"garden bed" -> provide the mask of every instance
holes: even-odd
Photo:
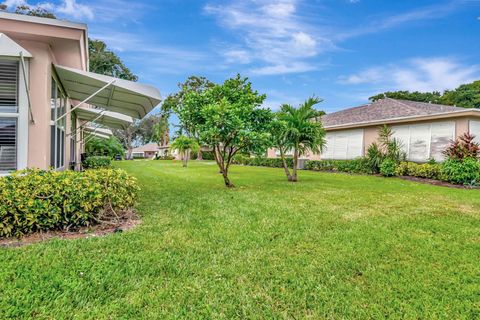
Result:
[[[104,223],[87,227],[82,227],[71,230],[39,232],[21,237],[12,237],[0,239],[0,247],[21,247],[27,245],[55,239],[75,239],[100,237],[115,233],[119,233],[130,230],[134,228],[142,222],[134,211],[129,211],[127,212],[119,212],[120,219],[116,220],[106,221]]]
[[[398,178],[405,180],[416,182],[420,183],[446,187],[452,188],[463,189],[480,189],[480,186],[471,186],[461,185],[449,183],[445,181],[439,180],[430,179],[414,177],[410,176],[398,176]]]

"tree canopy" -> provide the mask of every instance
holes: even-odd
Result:
[[[385,97],[391,98],[423,102],[428,102],[447,105],[455,105],[459,107],[470,108],[480,108],[480,80],[478,80],[468,84],[464,84],[453,90],[446,90],[442,93],[438,92],[420,92],[416,91],[412,92],[408,91],[391,91],[378,94],[369,98],[372,101],[376,101]]]
[[[126,67],[122,60],[112,51],[108,49],[106,44],[102,40],[89,39],[89,63],[90,71],[93,72],[127,80],[133,81],[137,81],[138,77],[132,73],[128,67]]]

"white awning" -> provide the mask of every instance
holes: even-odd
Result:
[[[19,57],[21,56],[31,58],[32,56],[29,52],[3,33],[0,33],[0,56]]]
[[[103,128],[98,128],[91,126],[86,126],[83,130],[88,133],[100,134],[100,135],[108,137],[111,137],[113,134],[111,130]]]
[[[84,107],[79,107],[74,111],[79,120],[91,121],[102,125],[109,128],[118,129],[124,129],[133,123],[133,119],[129,116],[113,112],[98,110],[100,109],[96,109]]]
[[[136,118],[141,119],[161,102],[160,92],[155,87],[112,77],[62,66],[55,65],[55,69],[69,97],[75,100],[82,101],[90,97],[86,103],[97,106],[107,110],[127,115]]]
[[[93,136],[99,138],[105,139],[109,139],[111,137],[107,135],[106,135],[96,132],[90,132],[86,134],[90,135],[88,136]],[[86,139],[85,141],[87,141]]]

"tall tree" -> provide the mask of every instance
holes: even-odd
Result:
[[[18,5],[13,11],[13,13],[31,16],[34,16],[46,18],[56,19],[56,15],[51,12],[50,12],[44,8],[37,6],[32,7],[28,5]],[[7,11],[9,7],[5,4],[0,4],[0,11]]]
[[[209,146],[213,149],[216,162],[222,174],[226,187],[234,187],[229,177],[229,169],[234,156],[239,152],[260,154],[266,151],[270,139],[269,126],[273,116],[269,109],[260,108],[266,96],[255,91],[248,79],[237,75],[237,77],[226,80],[223,84],[215,85],[202,92],[191,91],[186,93],[183,99],[184,108],[180,110],[179,119],[189,119],[193,130],[198,133],[201,144]],[[192,110],[195,114],[189,114]]]
[[[299,157],[309,152],[316,153],[320,153],[325,145],[325,132],[319,118],[322,113],[314,109],[314,106],[323,100],[312,96],[297,108],[287,104],[282,105],[281,109],[276,116],[277,120],[275,122],[273,135],[275,146],[280,150],[280,154],[288,181],[294,182],[298,181],[297,173]],[[291,174],[285,159],[285,152],[288,150],[293,150],[293,166]]]
[[[127,68],[123,62],[113,51],[109,50],[104,42],[100,40],[89,39],[89,61],[90,71],[93,72],[127,80],[133,81],[137,81],[138,77],[131,72],[129,68]]]
[[[200,94],[213,87],[214,83],[202,76],[191,76],[186,79],[186,81],[178,84],[179,90],[177,93],[172,94],[167,97],[162,105],[162,113],[175,112],[179,118],[180,124],[179,134],[184,134],[189,137],[193,137],[199,141],[199,133],[196,125],[199,121],[201,104],[197,104],[193,103],[185,104],[184,99],[187,94],[190,93]],[[197,154],[197,160],[202,160],[202,151],[200,147]]]

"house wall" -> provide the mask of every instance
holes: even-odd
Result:
[[[392,126],[414,125],[419,124],[429,124],[443,122],[453,121],[455,124],[455,133],[454,131],[455,138],[460,136],[470,131],[470,125],[472,121],[478,121],[480,124],[480,119],[471,117],[451,117],[453,118],[434,119],[422,121],[411,121],[399,123],[392,124]],[[378,142],[378,131],[380,127],[378,124],[374,126],[366,126],[362,127],[363,131],[363,154],[365,155],[369,147],[372,143]],[[315,154],[308,154],[305,158],[312,160],[318,160],[322,158],[321,155]],[[271,158],[275,158],[277,157],[275,149],[269,149],[267,153],[267,157]],[[327,134],[329,133],[350,130],[353,128],[346,129],[332,130],[327,129]],[[480,133],[471,132],[474,134],[479,135]]]
[[[48,169],[50,165],[50,120],[51,81],[54,63],[85,70],[87,69],[88,55],[86,48],[85,29],[79,29],[45,25],[23,21],[5,19],[3,14],[0,18],[0,31],[31,53],[33,57],[26,59],[29,74],[28,79],[30,91],[30,98],[34,123],[29,121],[28,128],[28,152],[26,166],[44,169]],[[70,137],[65,138],[65,168],[68,168],[70,161]],[[66,135],[71,133],[71,116],[66,116]],[[77,157],[79,161],[81,146],[77,143]],[[71,100],[67,102],[67,112],[70,111]],[[19,145],[26,142],[19,140]]]

